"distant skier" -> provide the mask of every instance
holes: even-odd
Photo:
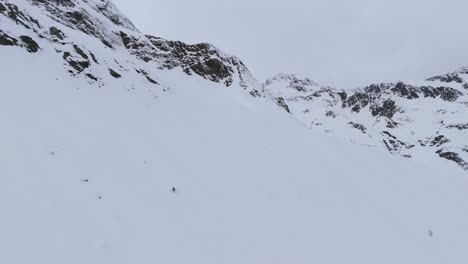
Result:
[[[172,187],[172,192],[176,193],[175,192],[177,191],[175,187]]]

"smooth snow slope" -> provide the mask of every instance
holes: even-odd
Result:
[[[468,183],[466,177],[429,170],[412,162],[314,134],[279,108],[234,88],[229,88],[175,71],[161,71],[158,76],[171,90],[164,96],[152,95],[142,83],[133,90],[116,81],[100,88],[83,79],[68,76],[53,50],[32,55],[17,47],[0,49],[2,65],[0,97],[0,176],[0,263],[17,264],[66,264],[193,263],[270,263],[465,263],[468,259]]]

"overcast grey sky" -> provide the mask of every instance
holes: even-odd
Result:
[[[419,80],[437,74],[453,70],[461,66],[468,66],[468,0],[290,0],[286,1],[264,0],[113,0],[117,5],[135,24],[142,32],[170,39],[186,41],[190,43],[205,42],[211,43],[228,53],[236,55],[242,59],[260,81],[279,72],[294,73],[308,76],[321,83],[344,88],[350,88],[378,81]]]

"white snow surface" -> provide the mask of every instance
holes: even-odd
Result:
[[[81,75],[72,76],[67,72],[62,58],[46,39],[36,39],[43,50],[34,55],[19,47],[1,47],[0,129],[0,263],[17,264],[68,264],[191,263],[195,264],[282,263],[387,263],[464,264],[468,259],[468,178],[456,170],[438,170],[421,163],[343,141],[312,131],[267,99],[252,97],[236,83],[229,88],[177,70],[158,70],[155,65],[137,60],[123,49],[110,50],[94,38],[70,29],[63,29],[65,34],[96,54],[100,63],[90,68],[101,80],[93,82]],[[161,85],[151,84],[134,71],[126,70],[120,64],[146,69]],[[2,29],[21,35],[21,27],[1,18]],[[107,73],[110,66],[120,69],[124,76],[117,80]]]

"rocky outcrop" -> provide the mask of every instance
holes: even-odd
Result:
[[[286,112],[291,113],[291,112],[288,106],[285,102],[284,98],[280,97],[278,97],[276,102],[278,106],[282,107]]]
[[[31,37],[23,35],[19,37],[24,44],[24,46],[27,50],[28,51],[32,53],[38,52],[40,48],[36,41],[34,41]]]
[[[354,128],[359,130],[363,133],[366,134],[367,128],[363,125],[358,123],[352,122],[347,123],[352,126]]]
[[[468,162],[461,158],[459,154],[455,152],[446,151],[442,150],[440,150],[436,152],[438,153],[440,157],[445,159],[456,163],[457,165],[466,170],[468,170]]]
[[[5,46],[17,46],[25,48],[28,52],[33,53],[34,53],[38,52],[40,48],[37,42],[30,37],[25,35],[22,35],[17,38],[9,35],[1,30],[0,31],[0,45]]]
[[[447,128],[452,129],[464,130],[468,130],[468,123],[464,123],[460,124],[454,124],[447,126]]]
[[[468,89],[468,84],[466,79],[463,75],[468,75],[468,67],[463,67],[454,72],[432,77],[427,79],[427,81],[436,82],[436,81],[444,83],[454,83],[461,84],[462,88]]]
[[[406,142],[404,142],[393,135],[389,132],[387,131],[383,131],[382,133],[383,139],[384,137],[383,141],[388,150],[392,153],[396,154],[400,154],[405,157],[411,157],[411,155],[404,153],[402,153],[402,151],[411,149],[415,147],[416,146]]]
[[[35,19],[29,15],[20,10],[18,6],[13,3],[5,3],[0,6],[0,13],[1,13],[6,16],[17,24],[22,26],[28,29],[32,29],[36,31],[42,28],[38,20]]]

